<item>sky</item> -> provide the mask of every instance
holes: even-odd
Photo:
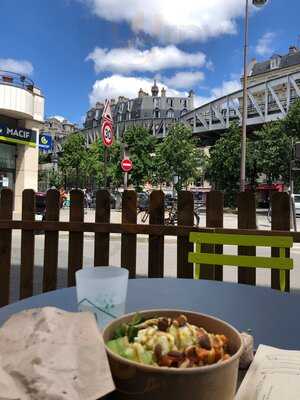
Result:
[[[160,87],[166,87],[169,95],[184,95],[194,89],[196,106],[239,89],[243,63],[243,19],[245,0],[119,0],[0,0],[0,69],[14,71],[30,76],[45,96],[45,116],[61,116],[75,123],[81,124],[88,109],[98,101],[123,95],[131,98],[135,98],[140,87],[149,92],[154,78]],[[267,59],[274,53],[286,54],[289,46],[299,44],[300,31],[299,24],[300,0],[269,0],[267,5],[261,9],[251,8],[249,42],[249,60],[255,58],[259,61]]]

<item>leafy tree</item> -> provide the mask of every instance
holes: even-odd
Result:
[[[216,189],[224,191],[224,196],[225,204],[229,206],[234,206],[236,203],[236,195],[239,190],[240,169],[241,153],[241,129],[237,124],[233,124],[229,129],[215,144],[210,150],[210,155],[207,170],[207,177]],[[252,172],[256,170],[254,164],[253,146],[249,145],[249,140],[247,139],[246,173]]]
[[[39,154],[39,164],[43,164],[50,163],[51,161],[51,155],[49,153],[45,153],[40,151]]]
[[[52,187],[58,188],[57,189],[62,186],[63,182],[63,178],[61,174],[57,171],[53,170],[51,170],[48,176],[50,189]]]
[[[63,155],[59,161],[59,165],[63,173],[67,175],[71,173],[75,170],[76,178],[76,182],[78,186],[80,172],[84,167],[84,163],[86,159],[86,155],[87,151],[86,150],[85,139],[83,135],[79,133],[75,133],[69,135],[66,140],[62,145]]]
[[[123,178],[122,170],[120,165],[122,153],[121,144],[119,141],[114,141],[113,145],[109,148],[108,153],[107,174],[108,180],[115,188],[121,185]],[[98,182],[103,183],[104,159],[104,154],[105,148],[100,139],[99,142],[92,145],[89,149],[93,155],[91,158],[95,159],[95,165],[96,163],[99,169],[95,172],[98,177]]]
[[[288,113],[281,123],[282,127],[282,131],[288,136],[300,139],[300,99],[299,99],[294,102],[290,108]]]
[[[199,177],[199,168],[200,160],[203,156],[196,144],[195,140],[193,138],[191,129],[182,124],[175,124],[170,130],[167,136],[163,142],[157,146],[157,153],[155,158],[157,179],[161,181],[173,181],[174,176],[178,177],[178,181],[175,186],[177,191],[181,190],[183,186],[188,184],[189,180]]]
[[[133,169],[130,174],[131,174],[131,181],[135,187],[139,190],[139,188],[152,178],[154,169],[155,162],[154,157],[155,150],[155,146],[157,142],[156,138],[150,133],[148,129],[141,127],[131,127],[125,132],[124,137],[124,142],[128,147],[129,154],[131,159],[133,163]]]
[[[263,126],[259,131],[255,132],[255,147],[257,167],[259,172],[266,174],[268,183],[271,183],[277,180],[281,179],[285,182],[289,182],[289,170],[292,153],[292,142],[290,137],[282,130],[283,124],[280,122],[274,122]]]

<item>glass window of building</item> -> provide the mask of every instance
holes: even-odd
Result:
[[[170,118],[174,118],[174,110],[173,109],[169,109],[167,112],[167,117]]]
[[[159,107],[160,103],[160,99],[155,97],[156,98],[153,98],[154,107],[157,108]]]
[[[0,188],[9,188],[14,190],[15,173],[16,165],[16,146],[2,143],[0,143]]]
[[[159,109],[155,109],[154,112],[154,118],[160,118],[160,110]]]

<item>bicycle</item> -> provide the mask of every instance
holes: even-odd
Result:
[[[138,215],[137,213],[138,217],[140,215],[141,217],[141,221],[142,223],[146,223],[149,218],[150,215],[149,210],[148,208],[141,208],[143,209],[138,209]]]
[[[177,207],[175,204],[167,211],[169,212],[169,216],[166,218],[165,219],[165,224],[168,225],[177,225],[178,223],[178,214]],[[195,211],[193,211],[194,219],[194,226],[197,227],[200,225],[200,215]]]

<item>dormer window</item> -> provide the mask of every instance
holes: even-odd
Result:
[[[275,55],[272,56],[270,63],[270,68],[271,70],[279,68],[280,66],[281,57],[280,56],[275,54]]]

